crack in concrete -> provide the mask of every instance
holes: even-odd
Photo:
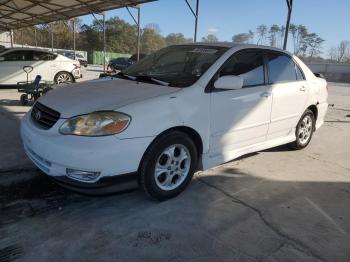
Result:
[[[274,254],[278,252],[287,245],[287,241],[286,243],[285,241],[283,242],[279,245],[267,255],[257,261],[268,261],[268,259],[274,255]]]
[[[265,218],[262,212],[262,211],[255,207],[234,196],[222,189],[205,181],[203,178],[197,177],[198,181],[209,187],[210,187],[220,192],[229,198],[235,203],[243,206],[251,210],[256,213],[261,220],[269,229],[282,238],[286,240],[286,244],[288,243],[290,246],[299,251],[309,256],[317,259],[321,261],[326,261],[307,246],[299,240],[295,239],[283,232]]]

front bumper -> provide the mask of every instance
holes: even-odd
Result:
[[[31,120],[29,111],[22,120],[21,125],[21,135],[25,151],[27,155],[38,168],[48,175],[68,185],[67,181],[77,181],[84,184],[94,184],[93,188],[101,184],[100,180],[126,174],[134,174],[138,169],[139,164],[145,151],[153,139],[152,137],[129,139],[119,139],[115,136],[93,137],[83,137],[59,134],[58,129],[65,120],[61,119],[49,130],[44,130],[36,126]],[[67,176],[67,169],[81,170],[84,171],[98,172],[99,176],[94,181],[84,181],[72,178]]]

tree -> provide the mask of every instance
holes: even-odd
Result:
[[[293,41],[293,51],[294,49],[293,53],[296,54],[296,42],[298,27],[294,24],[290,24],[289,31],[292,35]]]
[[[333,62],[333,61],[337,61],[338,57],[338,51],[336,47],[332,47],[328,50],[328,54],[329,60]]]
[[[308,53],[311,58],[320,54],[321,54],[321,46],[322,44],[325,40],[320,37],[315,33],[310,33],[312,34],[308,34],[305,38],[305,42],[308,48]]]
[[[241,34],[237,34],[232,37],[232,41],[235,43],[248,43],[250,38],[250,35],[247,33],[239,33]]]
[[[263,24],[259,26],[258,25],[257,30],[258,39],[257,44],[260,45],[258,44],[263,44],[267,33],[268,29],[266,25]]]
[[[202,41],[201,39],[202,42],[207,42],[211,43],[214,42],[218,42],[218,38],[213,34],[210,34],[205,37],[202,37]]]
[[[148,28],[145,28],[142,33],[141,40],[141,52],[144,53],[148,54],[153,52],[165,46],[167,44],[166,43],[163,37],[157,32],[152,29]]]
[[[296,39],[296,47],[295,54],[297,55],[301,55],[305,56],[307,49],[308,46],[307,45],[305,41],[306,38],[308,34],[308,32],[307,28],[303,25],[299,25],[297,28]]]
[[[277,34],[280,30],[280,27],[277,25],[275,24],[271,26],[269,32],[270,36],[269,34],[270,45],[273,47],[277,47]]]
[[[339,45],[338,44],[337,53],[337,60],[338,62],[342,62],[344,59],[346,54],[349,50],[349,41],[343,41],[345,40],[341,41]]]
[[[166,45],[174,45],[179,44],[190,43],[194,41],[190,38],[185,38],[183,34],[181,33],[169,33],[165,38]]]
[[[283,47],[284,37],[286,29],[285,26],[281,26],[279,32],[279,42],[278,46],[281,48]]]

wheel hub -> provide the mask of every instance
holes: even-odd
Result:
[[[313,121],[310,115],[306,115],[302,120],[299,129],[298,134],[299,142],[303,145],[307,143],[311,137],[313,125]]]
[[[157,160],[155,169],[154,174],[157,185],[163,190],[169,191],[174,189],[181,185],[186,178],[190,170],[191,158],[189,151],[184,145],[176,144],[178,145],[173,145],[165,149],[160,155]]]

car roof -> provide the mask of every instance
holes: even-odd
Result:
[[[225,47],[230,49],[234,48],[241,49],[247,49],[252,48],[256,49],[269,50],[281,52],[291,55],[288,51],[283,50],[279,48],[269,46],[252,44],[241,44],[230,42],[196,42],[198,43],[179,44],[181,45],[200,46],[222,47]]]
[[[4,50],[0,50],[0,52],[9,51],[37,51],[49,53],[54,53],[52,52],[44,49],[36,48],[7,48]]]

